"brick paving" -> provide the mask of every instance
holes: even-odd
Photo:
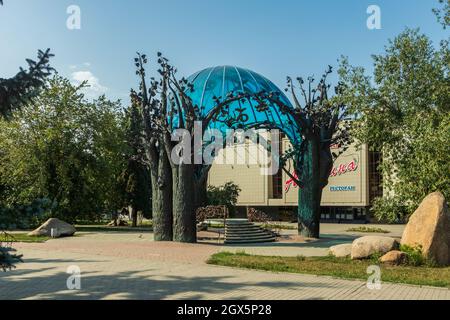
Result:
[[[19,243],[14,246],[24,255],[25,263],[19,264],[17,269],[6,273],[0,273],[0,299],[443,299],[450,300],[450,290],[445,288],[436,288],[382,283],[381,290],[370,290],[363,281],[338,279],[321,276],[266,272],[208,265],[204,262],[211,254],[225,249],[230,251],[230,247],[208,244],[184,244],[165,242],[153,242],[149,233],[82,233],[78,237],[50,240],[45,243]],[[322,253],[326,245],[289,244],[275,243],[271,246],[257,247],[242,247],[248,252],[261,250],[266,254],[279,255],[280,248],[286,255],[309,253],[313,254]],[[77,265],[81,271],[81,290],[68,290],[66,283],[69,276],[66,272],[70,265]],[[242,248],[231,247],[231,250],[242,250]]]

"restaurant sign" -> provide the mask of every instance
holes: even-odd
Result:
[[[359,164],[357,159],[354,159],[349,162],[340,164],[333,167],[330,173],[329,177],[334,177],[344,175],[348,173],[356,171],[358,168]],[[329,191],[355,191],[356,188],[353,186],[331,186]],[[285,192],[289,192],[291,185],[296,189],[297,185],[293,178],[291,178],[285,181]],[[295,171],[291,175],[297,180],[297,175]]]

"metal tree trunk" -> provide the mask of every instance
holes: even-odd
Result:
[[[165,153],[161,151],[158,163],[158,168],[152,172],[152,206],[154,241],[172,241],[173,237],[172,222],[173,218],[172,213],[172,174],[170,164]]]
[[[312,238],[319,238],[320,228],[320,206],[322,191],[320,169],[320,143],[318,139],[311,139],[306,142],[307,144],[306,149],[303,155],[303,165],[300,170],[301,170],[300,175],[303,185],[299,190],[298,199],[298,229],[299,235]]]
[[[195,243],[197,238],[196,233],[196,218],[194,208],[194,185],[194,166],[191,164],[182,164],[174,166],[172,169],[173,185],[173,237],[174,241],[183,242]]]
[[[201,207],[205,207],[207,204],[207,179],[201,179],[197,181],[195,181],[195,188],[194,198],[195,200],[194,205],[195,213],[197,209]]]

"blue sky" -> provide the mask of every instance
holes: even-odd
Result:
[[[370,70],[372,65],[371,54],[381,53],[388,40],[401,32],[406,27],[418,27],[436,43],[449,35],[437,22],[431,10],[438,5],[437,0],[325,0],[321,1],[289,0],[132,0],[125,1],[112,0],[6,0],[0,10],[0,77],[14,76],[20,66],[25,66],[25,58],[35,58],[37,49],[50,47],[55,55],[52,64],[60,74],[76,81],[87,79],[93,84],[89,94],[93,96],[103,92],[112,99],[120,98],[127,102],[129,89],[138,86],[133,61],[136,50],[146,53],[152,58],[161,50],[178,68],[179,74],[187,76],[206,67],[226,64],[244,67],[264,75],[280,87],[284,89],[286,76],[307,76],[312,74],[319,76],[328,64],[335,65],[340,55],[348,56],[352,64],[364,66]],[[370,30],[366,27],[367,7],[374,4],[381,8],[381,30]],[[81,8],[81,30],[70,30],[66,27],[67,7],[73,4]]]

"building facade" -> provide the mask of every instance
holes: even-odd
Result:
[[[238,216],[245,216],[247,209],[251,207],[259,209],[271,215],[276,219],[287,220],[295,220],[298,201],[298,187],[283,169],[278,169],[274,175],[266,174],[264,168],[269,165],[256,159],[261,156],[270,158],[266,151],[262,147],[248,141],[243,144],[227,148],[220,152],[218,159],[211,168],[208,181],[210,185],[219,186],[230,181],[238,185],[241,189],[237,205]],[[377,169],[380,159],[379,154],[368,151],[368,146],[364,144],[358,147],[353,144],[337,158],[330,173],[328,185],[323,189],[321,218],[325,221],[361,221],[369,219],[369,211],[371,200],[382,193],[381,177]],[[289,148],[289,139],[283,138],[281,144],[281,152]],[[287,164],[286,170],[293,172],[292,164]],[[235,160],[225,163],[222,157]]]

